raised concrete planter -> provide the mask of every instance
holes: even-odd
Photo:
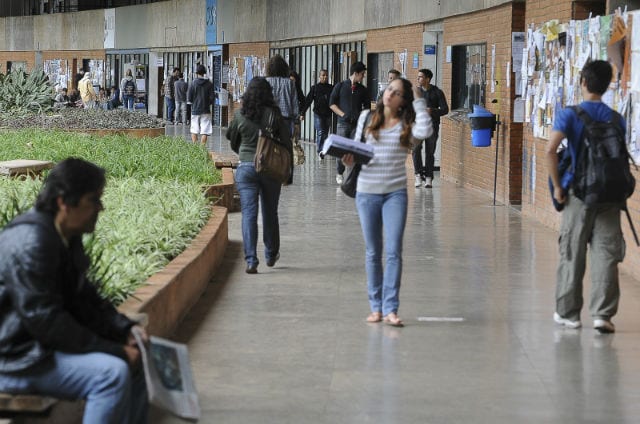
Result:
[[[121,312],[130,315],[143,313],[148,315],[148,321],[147,330],[149,334],[167,338],[174,332],[178,325],[188,312],[201,296],[223,258],[228,242],[228,228],[227,209],[219,206],[212,206],[212,215],[209,221],[183,253],[170,262],[163,270],[153,275],[126,301],[118,308]]]
[[[205,190],[205,195],[209,197],[214,197],[218,199],[215,203],[216,205],[225,207],[230,212],[234,212],[239,210],[238,202],[235,196],[235,189],[233,171],[231,168],[221,168],[223,183],[210,186]]]
[[[154,137],[165,136],[165,129],[163,126],[158,128],[140,128],[118,129],[68,129],[67,131],[92,135],[102,136],[113,135],[124,135],[135,138]]]

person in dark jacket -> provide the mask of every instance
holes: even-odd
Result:
[[[312,86],[304,101],[303,107],[301,111],[301,115],[305,114],[307,110],[313,102],[314,124],[316,135],[315,139],[317,148],[318,155],[321,151],[328,135],[331,122],[331,110],[329,107],[329,101],[333,85],[328,83],[328,70],[322,69],[319,74],[319,79],[318,83]]]
[[[358,119],[362,110],[370,109],[371,105],[371,99],[368,91],[362,83],[364,79],[366,71],[366,66],[361,61],[353,63],[350,67],[350,77],[336,84],[332,91],[329,102],[330,108],[337,116],[337,127],[336,131],[337,135],[352,139],[354,138]],[[342,184],[345,167],[339,159],[337,162],[337,170],[336,181],[338,185]]]
[[[288,150],[293,164],[293,151],[288,124],[282,116],[273,95],[271,87],[266,78],[256,77],[249,84],[242,98],[242,107],[235,114],[226,134],[233,151],[237,153],[240,161],[235,174],[235,182],[240,196],[242,219],[242,231],[245,259],[247,264],[246,273],[255,274],[259,263],[256,250],[258,235],[257,217],[258,213],[258,200],[260,199],[262,212],[264,249],[267,267],[273,267],[280,257],[280,242],[278,206],[281,189],[281,183],[256,172],[254,161],[260,128],[268,127],[270,118],[273,118],[273,133]],[[288,183],[293,181],[293,165]]]
[[[166,109],[166,115],[165,119],[167,123],[172,124],[174,123],[175,101],[175,89],[174,84],[177,79],[177,76],[180,71],[180,68],[173,68],[172,73],[167,75],[163,83],[163,89],[165,101]]]
[[[177,125],[182,125],[187,123],[187,105],[186,101],[188,86],[184,79],[184,74],[180,71],[178,78],[174,84],[175,99],[176,107],[176,114],[175,119]]]
[[[98,215],[103,209],[101,198],[105,184],[105,170],[81,159],[69,158],[59,163],[49,174],[33,208],[10,222],[0,234],[0,391],[11,393],[32,393],[71,399],[86,399],[83,423],[146,423],[148,404],[143,372],[140,366],[141,355],[132,332],[134,327],[147,339],[143,329],[119,312],[107,301],[101,298],[94,285],[87,278],[89,260],[83,248],[82,235],[94,232]]]
[[[432,188],[434,173],[435,152],[439,133],[440,117],[449,113],[449,108],[444,94],[441,89],[431,83],[433,76],[432,70],[426,69],[420,69],[418,72],[418,85],[421,89],[424,97],[427,103],[427,109],[432,119],[433,131],[432,135],[424,140],[425,158],[423,163],[422,156],[422,143],[416,146],[412,152],[413,161],[415,173],[415,187],[420,187],[423,183],[425,188]]]
[[[211,108],[215,100],[215,93],[213,84],[206,76],[206,69],[204,65],[198,65],[196,69],[196,77],[189,85],[187,92],[187,103],[191,103],[191,125],[190,130],[193,143],[198,142],[198,135],[200,135],[200,141],[202,145],[206,145],[208,136],[212,134],[212,117]]]

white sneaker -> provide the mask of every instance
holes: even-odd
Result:
[[[422,180],[420,175],[415,175],[415,182],[414,186],[417,187],[421,187],[422,184]]]
[[[581,327],[581,323],[579,320],[575,321],[570,320],[562,317],[556,312],[555,312],[553,317],[555,322],[568,328],[576,329]]]
[[[431,177],[427,177],[425,181],[424,187],[427,188],[432,188],[432,179]]]
[[[343,176],[341,174],[337,174],[336,177],[336,182],[339,186],[340,185],[343,183]]]
[[[615,332],[615,328],[614,324],[610,321],[602,319],[595,319],[594,322],[594,329],[596,329],[599,333],[606,334],[614,333]]]

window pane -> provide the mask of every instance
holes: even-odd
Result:
[[[486,44],[475,44],[473,45],[454,46],[452,50],[452,109],[471,109],[474,104],[485,105],[486,69]]]

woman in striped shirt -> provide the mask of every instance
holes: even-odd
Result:
[[[402,268],[402,245],[407,213],[407,194],[406,159],[412,145],[430,136],[433,130],[426,104],[418,87],[413,87],[408,80],[400,78],[391,82],[377,103],[375,112],[363,111],[359,118],[355,139],[360,141],[363,130],[366,135],[366,143],[374,146],[374,156],[367,165],[363,165],[357,181],[356,203],[366,246],[366,268],[369,300],[371,311],[366,322],[383,322],[395,326],[403,326],[402,320],[397,316]],[[346,166],[351,167],[354,163],[353,155],[346,155],[341,159]],[[382,264],[383,241],[386,260],[384,270]],[[366,120],[370,112],[371,118]]]

